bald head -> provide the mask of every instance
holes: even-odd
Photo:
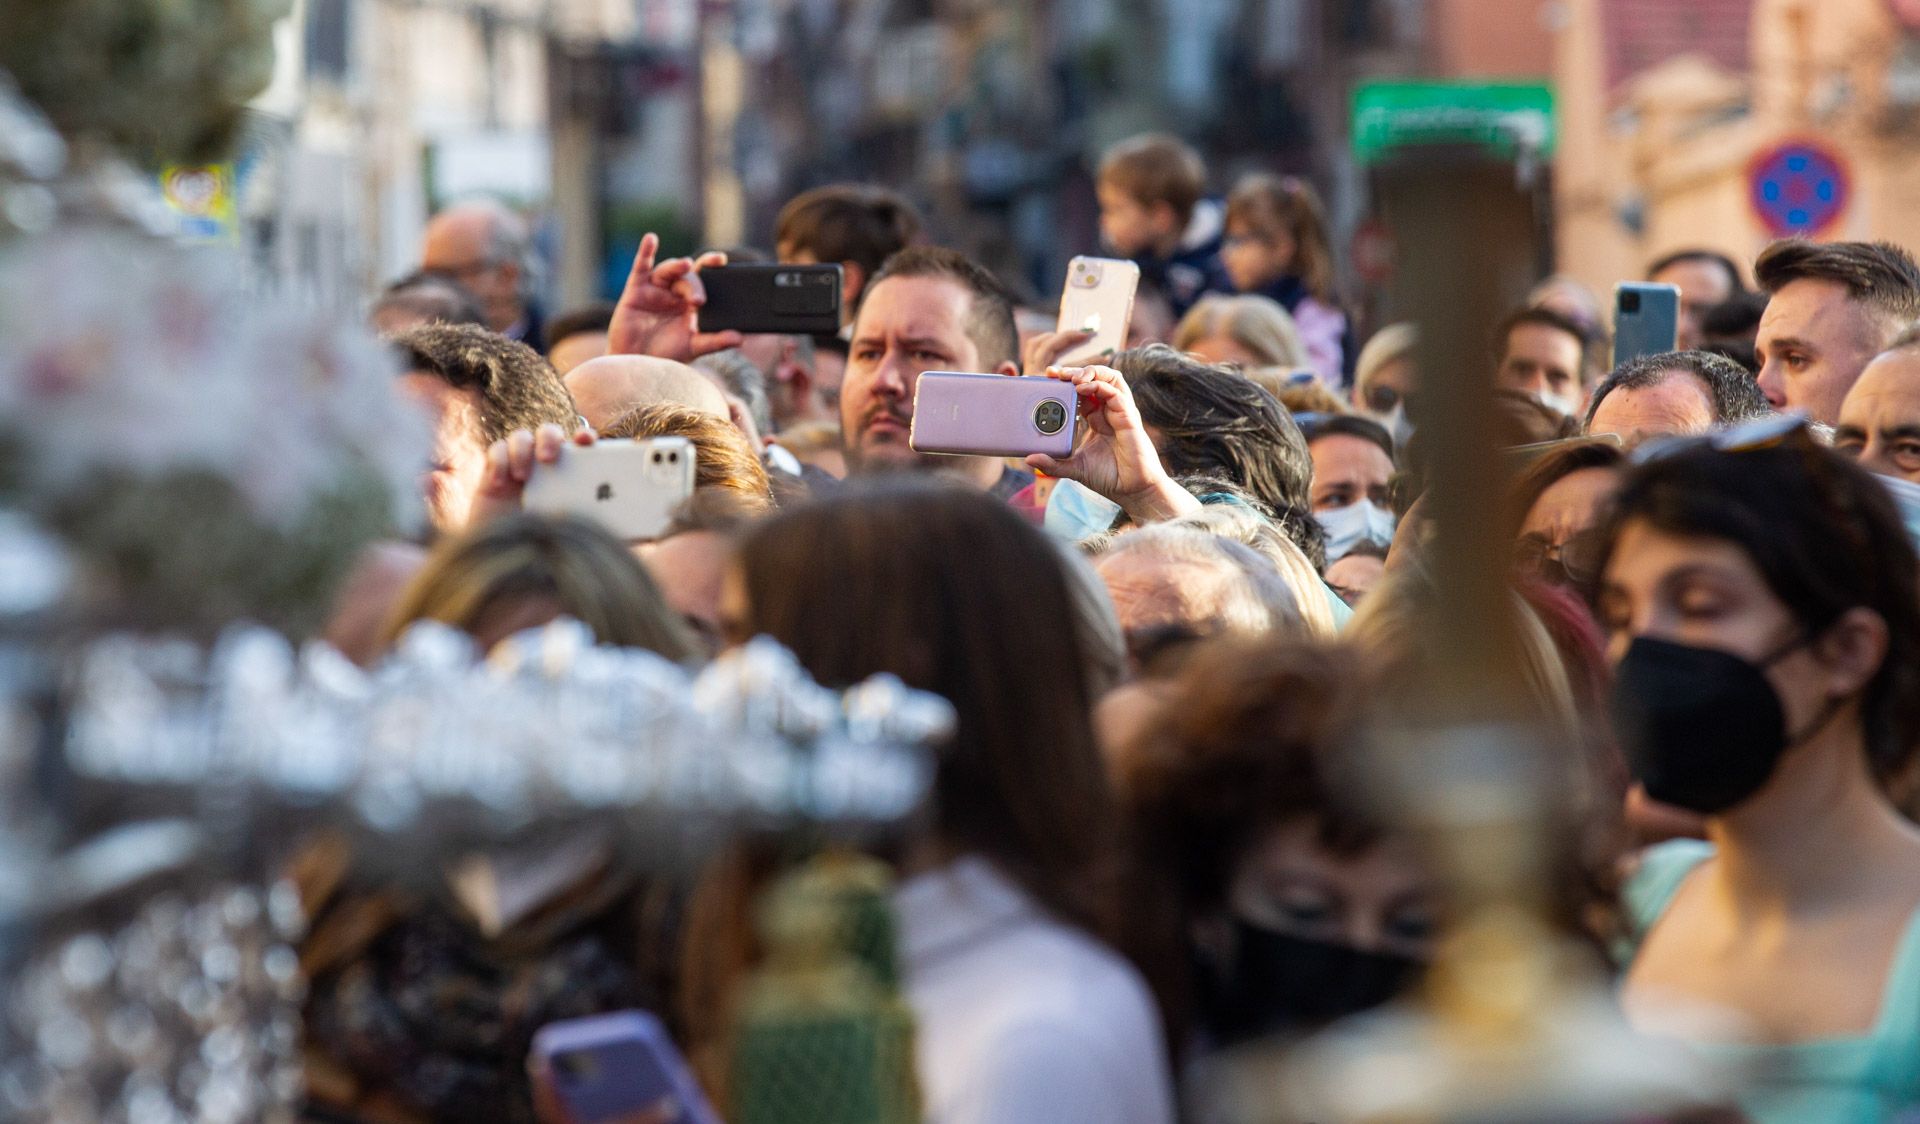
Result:
[[[654,357],[622,355],[595,358],[574,368],[563,380],[583,418],[597,431],[638,407],[659,404],[672,404],[711,414],[723,420],[730,420],[728,405],[718,386],[704,374],[684,364]]]
[[[531,240],[525,220],[506,206],[490,199],[455,204],[436,214],[427,225],[422,245],[421,266],[424,271],[445,275],[470,293],[482,306],[491,330],[504,332],[522,322],[525,316],[526,262]]]

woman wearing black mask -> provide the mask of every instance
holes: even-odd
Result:
[[[1652,798],[1705,815],[1710,843],[1672,843],[1648,853],[1626,894],[1638,945],[1624,984],[1624,1009],[1640,1029],[1694,1039],[1708,1054],[1761,1064],[1764,1076],[1742,1105],[1758,1123],[1885,1121],[1920,1103],[1920,832],[1898,815],[1885,786],[1906,771],[1920,733],[1920,566],[1889,498],[1869,476],[1788,422],[1671,448],[1629,474],[1606,528],[1598,603],[1617,668],[1615,714],[1633,772]],[[1702,1010],[1722,1016],[1703,1032]]]
[[[1336,797],[1328,779],[1329,759],[1351,750],[1357,733],[1363,668],[1351,651],[1270,641],[1219,641],[1193,653],[1174,692],[1183,705],[1165,709],[1129,749],[1123,788],[1129,795],[1135,850],[1129,934],[1142,941],[1140,960],[1154,968],[1173,1044],[1188,1044],[1188,1058],[1274,1035],[1305,1033],[1392,999],[1417,979],[1432,949],[1435,925],[1432,878],[1408,842],[1381,829]]]

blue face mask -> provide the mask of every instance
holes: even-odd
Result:
[[[1920,549],[1920,485],[1900,478],[1887,476],[1876,476],[1877,480],[1885,486],[1894,500],[1911,541]]]
[[[1121,509],[1118,504],[1072,480],[1062,479],[1057,481],[1051,494],[1044,515],[1043,526],[1047,532],[1066,542],[1076,543],[1110,530]]]
[[[1376,506],[1369,500],[1362,500],[1346,507],[1316,512],[1315,516],[1325,530],[1327,538],[1326,558],[1329,564],[1344,556],[1363,543],[1385,547],[1391,544],[1396,522],[1393,512]]]

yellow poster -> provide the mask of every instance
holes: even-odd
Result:
[[[234,170],[230,164],[195,166],[171,165],[160,174],[163,198],[179,223],[179,233],[185,240],[200,242],[233,241],[239,235],[234,185]]]

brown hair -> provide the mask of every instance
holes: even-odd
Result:
[[[934,832],[951,849],[985,855],[1056,915],[1104,938],[1113,932],[1112,862],[1117,858],[1117,816],[1107,776],[1095,743],[1082,637],[1070,617],[1074,596],[1056,547],[999,500],[954,486],[899,480],[849,487],[843,494],[776,516],[751,530],[738,553],[751,631],[778,639],[824,685],[845,687],[882,671],[946,698],[957,710],[958,728],[939,765],[933,798]],[[1033,630],[1051,627],[1047,658],[1034,659]]]
[[[1292,378],[1294,371],[1284,371],[1274,368],[1253,368],[1242,373],[1273,393],[1297,420],[1299,414],[1314,413],[1330,416],[1348,416],[1351,410],[1342,399],[1316,378],[1310,381],[1295,382]]]
[[[1294,257],[1289,272],[1298,278],[1312,297],[1324,303],[1334,303],[1334,260],[1326,229],[1324,208],[1313,188],[1300,178],[1262,173],[1241,179],[1226,200],[1226,224],[1243,224],[1269,241],[1283,236],[1294,243]]]
[[[1882,346],[1920,319],[1920,269],[1906,251],[1888,242],[1850,242],[1816,243],[1801,239],[1777,240],[1761,253],[1754,266],[1758,286],[1771,296],[1793,281],[1806,279],[1829,281],[1844,286],[1852,300],[1862,303],[1888,322],[1880,342]]]
[[[1014,305],[1004,286],[988,271],[961,252],[941,247],[915,246],[892,256],[871,280],[864,292],[871,293],[883,281],[896,278],[939,278],[955,282],[967,292],[970,298],[967,332],[976,347],[983,369],[990,370],[1003,364],[1020,362],[1019,336],[1014,315]]]
[[[1383,830],[1332,784],[1332,762],[1353,752],[1360,739],[1363,691],[1359,662],[1350,650],[1295,641],[1239,640],[1211,641],[1193,652],[1169,693],[1181,704],[1162,708],[1123,755],[1130,828],[1128,927],[1161,1000],[1172,1045],[1185,1042],[1195,1006],[1187,950],[1193,923],[1225,908],[1238,861],[1274,830],[1303,820],[1315,823],[1320,844],[1339,855],[1357,856],[1383,840]]]
[[[473,324],[432,324],[401,333],[392,339],[406,371],[433,375],[456,389],[478,391],[480,438],[489,445],[516,431],[554,423],[570,434],[580,426],[578,412],[561,379],[545,359],[529,347]]]
[[[516,515],[440,543],[398,599],[385,634],[389,647],[408,626],[419,620],[434,620],[471,632],[487,617],[519,599],[539,596],[556,601],[565,615],[586,623],[600,643],[649,649],[676,661],[691,659],[697,651],[678,616],[669,608],[644,568],[621,543],[596,525],[580,519]]]
[[[1123,192],[1146,208],[1163,202],[1171,208],[1178,223],[1183,226],[1191,220],[1194,210],[1205,190],[1206,176],[1205,165],[1197,151],[1177,137],[1167,134],[1144,134],[1120,142],[1103,153],[1097,172],[1097,182]]]
[[[1516,537],[1528,514],[1544,493],[1555,484],[1576,472],[1598,468],[1614,469],[1623,472],[1627,466],[1627,456],[1616,444],[1602,440],[1574,440],[1541,455],[1522,471],[1509,490],[1507,508],[1510,537]]]
[[[768,472],[738,429],[712,414],[671,403],[658,403],[634,408],[605,427],[600,436],[611,439],[642,439],[665,436],[688,437],[696,452],[695,479],[697,489],[717,489],[733,493],[764,508],[772,507],[771,488]]]
[[[870,279],[888,258],[915,242],[922,230],[921,217],[902,196],[881,187],[837,183],[810,190],[791,199],[780,211],[776,224],[777,245],[806,250],[820,263],[833,264],[851,261]]]

